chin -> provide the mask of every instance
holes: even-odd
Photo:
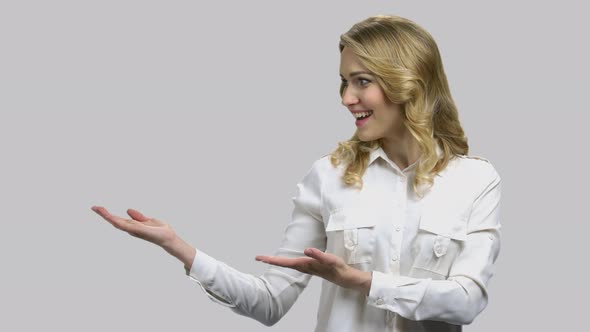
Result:
[[[357,137],[358,137],[360,141],[366,142],[376,139],[374,138],[366,135],[360,132],[357,132]]]

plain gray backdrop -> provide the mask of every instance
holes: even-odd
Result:
[[[490,281],[490,304],[466,331],[554,331],[579,330],[588,300],[586,274],[588,262],[587,146],[589,54],[587,8],[577,2],[477,1],[149,1],[1,1],[0,6],[0,259],[0,331],[59,331],[312,331],[315,325],[321,280],[315,278],[285,317],[270,329],[209,300],[197,284],[186,277],[182,264],[160,248],[119,231],[89,209],[100,204],[121,217],[129,207],[169,223],[188,243],[241,271],[258,275],[267,267],[254,260],[255,255],[275,252],[290,217],[295,186],[314,162],[353,134],[356,125],[339,98],[339,37],[355,23],[375,14],[394,14],[412,19],[431,33],[438,44],[451,90],[470,144],[470,154],[489,158],[503,178],[502,218],[504,239],[495,277]]]

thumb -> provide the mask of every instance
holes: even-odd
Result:
[[[136,210],[132,209],[128,209],[127,212],[129,216],[135,220],[140,221],[147,221],[151,219],[151,218],[144,216],[143,214]]]
[[[308,256],[316,259],[322,263],[326,263],[327,262],[327,258],[324,253],[319,250],[315,248],[308,248],[304,250],[304,254]]]

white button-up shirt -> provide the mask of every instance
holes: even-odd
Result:
[[[317,160],[297,185],[291,221],[286,228],[282,243],[275,255],[289,257],[306,257],[303,249],[313,247],[340,256],[352,267],[365,271],[373,271],[369,295],[365,296],[357,290],[343,288],[323,279],[315,332],[412,331],[461,331],[461,325],[468,324],[486,307],[488,298],[487,285],[493,274],[493,265],[500,250],[500,176],[489,161],[482,158],[462,155],[452,159],[444,170],[435,176],[433,186],[420,200],[411,189],[416,163],[402,170],[379,147],[370,153],[369,165],[363,177],[363,190],[344,186],[341,181],[344,165],[333,168],[327,155]],[[311,276],[292,269],[270,265],[264,274],[257,276],[240,272],[197,249],[195,259],[187,275],[199,284],[212,301],[228,307],[239,314],[251,317],[267,325],[275,324],[291,307],[310,280]],[[439,157],[442,150],[436,146]]]

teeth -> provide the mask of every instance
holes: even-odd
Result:
[[[358,118],[372,114],[372,111],[368,111],[370,112],[353,113],[353,115],[357,118]]]

